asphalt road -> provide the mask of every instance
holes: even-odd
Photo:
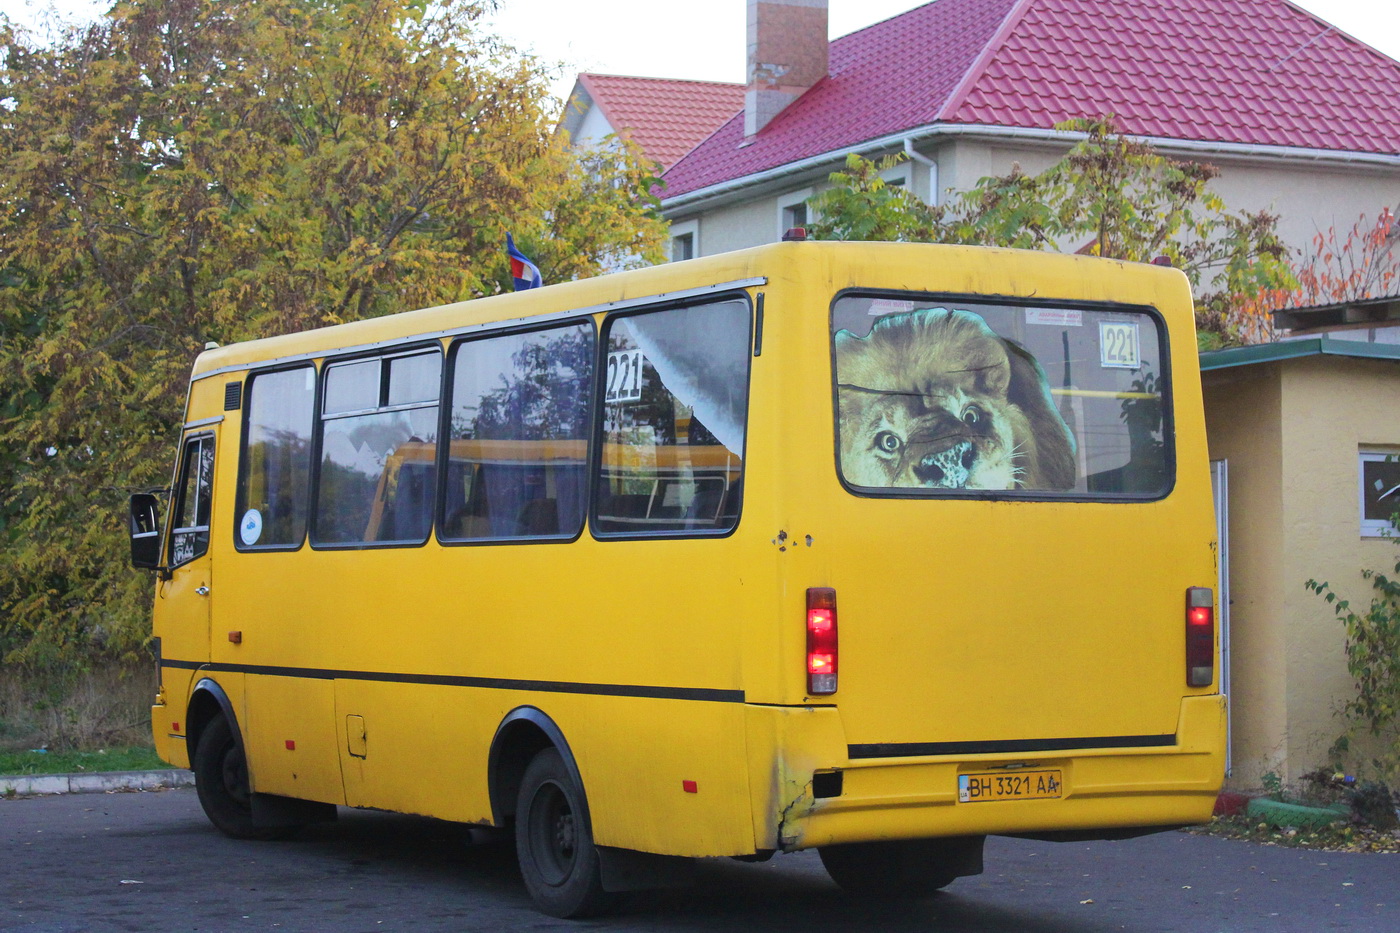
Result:
[[[117,931],[506,931],[523,930],[828,931],[1013,931],[1019,933],[1313,932],[1341,930],[1392,933],[1400,929],[1400,856],[1307,852],[1173,832],[1122,842],[1055,844],[1003,839],[988,840],[985,875],[960,880],[932,899],[910,904],[864,904],[848,900],[831,884],[813,853],[779,856],[764,865],[707,859],[687,889],[633,895],[617,917],[583,923],[557,920],[535,913],[522,889],[508,845],[475,843],[467,827],[398,815],[342,810],[340,822],[311,828],[291,843],[238,842],[221,837],[205,820],[192,790],[122,793],[0,800],[0,930],[39,933],[113,933]]]

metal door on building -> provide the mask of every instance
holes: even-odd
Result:
[[[1220,639],[1220,689],[1226,700],[1227,722],[1226,773],[1229,776],[1232,765],[1231,692],[1230,622],[1228,498],[1228,460],[1211,460],[1211,473],[1217,540],[1217,599],[1216,616]]]

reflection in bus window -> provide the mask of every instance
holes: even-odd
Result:
[[[595,337],[591,322],[459,343],[454,349],[446,492],[439,538],[457,540],[576,536],[582,527],[586,507],[584,477],[591,418],[590,405]]]
[[[1155,317],[1132,309],[1097,310],[970,303],[955,307],[904,298],[846,296],[834,303],[832,327],[836,366],[840,471],[851,487],[904,490],[904,494],[949,495],[971,490],[1103,497],[1164,495],[1171,483],[1165,430],[1161,344]]]
[[[733,528],[738,516],[747,406],[749,345],[749,308],[741,299],[611,319],[608,325],[601,472],[597,480],[596,530],[601,533],[725,532]]]
[[[175,518],[171,549],[171,566],[178,566],[202,556],[208,549],[214,461],[214,438],[208,435],[189,439],[186,444],[174,514]]]
[[[309,366],[255,375],[249,378],[247,393],[247,424],[237,502],[238,529],[235,543],[240,547],[299,547],[304,537],[307,526],[315,399],[315,369]]]
[[[313,538],[315,544],[412,543],[425,541],[430,531],[436,472],[437,389],[425,390],[440,371],[440,354],[431,352],[327,366],[322,426],[322,455]]]

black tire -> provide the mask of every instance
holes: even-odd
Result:
[[[599,854],[593,842],[583,791],[572,778],[559,752],[551,746],[536,754],[525,771],[517,800],[515,828],[517,855],[525,887],[539,910],[557,918],[579,918],[599,915],[612,909],[617,904],[617,896],[602,889]]]
[[[823,865],[833,880],[847,893],[855,896],[910,899],[930,896],[959,877],[981,873],[981,853],[984,837],[959,837],[933,840],[906,840],[821,846],[819,853]]]
[[[199,739],[192,763],[198,798],[210,822],[224,834],[236,839],[263,840],[283,839],[295,833],[296,827],[258,827],[253,822],[246,760],[227,719],[220,714],[206,726]]]

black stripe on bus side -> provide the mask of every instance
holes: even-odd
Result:
[[[743,690],[727,690],[704,688],[675,688],[635,685],[577,683],[479,677],[360,671],[185,661],[165,659],[161,662],[164,667],[181,669],[327,680],[337,679],[426,685],[533,691],[555,693],[735,703],[744,703],[745,697]]]
[[[1176,735],[1161,735],[1117,736],[1099,737],[942,742],[853,744],[848,746],[848,755],[852,760],[878,758],[1017,753],[1082,750],[1091,749],[1171,746],[1176,744]]]

